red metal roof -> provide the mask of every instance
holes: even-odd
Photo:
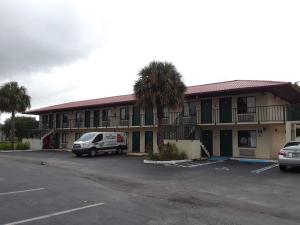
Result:
[[[186,93],[187,96],[192,95],[197,95],[213,93],[217,94],[217,93],[236,90],[252,89],[272,87],[286,85],[291,85],[291,82],[274,81],[254,80],[233,80],[231,81],[222,82],[216,83],[207,84],[192,86],[188,87]],[[132,93],[131,95],[126,95],[110,97],[101,98],[88,100],[78,101],[60,104],[42,108],[27,111],[26,114],[39,114],[44,112],[55,111],[60,111],[70,109],[74,109],[91,107],[106,106],[120,104],[124,104],[131,103],[135,101],[135,97]]]
[[[233,81],[228,81],[215,83],[200,85],[192,86],[188,87],[186,94],[198,94],[210,92],[220,92],[230,90],[234,90],[248,88],[256,88],[272,86],[277,85],[287,84],[290,82],[274,81],[254,80],[231,80]]]

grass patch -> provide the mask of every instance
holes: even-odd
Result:
[[[30,149],[30,144],[27,142],[23,143],[21,142],[17,142],[15,145],[15,149],[18,150],[26,150]],[[9,142],[0,142],[0,151],[11,150],[12,150],[11,143]]]
[[[8,142],[0,142],[0,150],[11,150],[11,144]]]
[[[28,142],[22,143],[24,142],[18,142],[16,145],[16,150],[28,150],[30,148],[30,144]]]

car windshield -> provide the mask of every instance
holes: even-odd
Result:
[[[296,146],[300,144],[300,142],[288,142],[287,145],[286,143],[284,147],[295,146]]]
[[[97,134],[98,133],[86,133],[82,135],[77,141],[88,141],[93,139]]]

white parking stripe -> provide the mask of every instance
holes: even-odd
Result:
[[[275,164],[265,167],[255,170],[251,171],[251,173],[255,173],[258,174],[270,169],[274,168],[278,166],[278,164]]]
[[[0,196],[7,195],[15,194],[28,192],[39,191],[46,189],[44,188],[34,188],[36,189],[31,189],[16,191],[8,192],[0,193]]]
[[[76,208],[71,209],[63,211],[53,213],[41,216],[27,219],[19,221],[8,223],[3,225],[14,225],[26,223],[38,220],[40,220],[48,218],[65,214],[70,213],[77,211],[82,210],[93,207],[104,205],[104,203],[95,203],[97,204],[93,204],[82,207]]]
[[[221,163],[225,161],[223,160],[219,161],[217,161],[202,163],[190,162],[192,163],[187,163],[169,164],[177,167],[187,168],[190,168],[203,166],[208,165],[219,163]]]
[[[223,160],[219,160],[221,161],[216,161],[210,162],[199,164],[199,166],[209,165],[212,164],[221,163],[225,161]]]

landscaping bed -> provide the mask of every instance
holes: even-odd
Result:
[[[168,144],[164,144],[163,149],[156,153],[149,153],[144,161],[144,163],[158,164],[171,163],[185,162],[189,162],[192,160],[188,160],[185,152],[180,152],[175,144],[174,144],[166,143]]]

